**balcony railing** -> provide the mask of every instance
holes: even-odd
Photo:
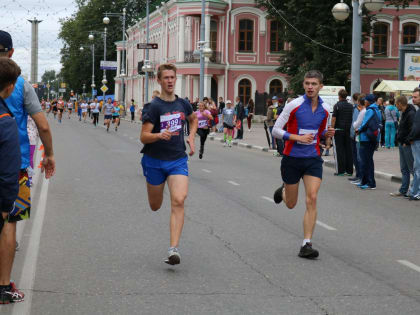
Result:
[[[200,61],[199,57],[198,59],[194,58],[193,53],[193,51],[185,51],[184,54],[184,63],[199,63]],[[222,56],[221,52],[217,51],[213,51],[212,54],[212,55],[209,59],[210,62],[213,63],[218,63],[218,64],[222,63]]]

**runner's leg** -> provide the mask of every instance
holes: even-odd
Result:
[[[163,195],[165,183],[163,183],[159,185],[152,185],[148,183],[147,184],[147,188],[149,204],[152,211],[156,211],[159,210],[162,204],[163,200]]]
[[[184,222],[184,202],[187,197],[188,189],[188,177],[183,175],[172,175],[167,178],[171,199],[171,206],[170,229],[170,247],[178,247],[178,246],[182,231]]]
[[[10,285],[10,278],[14,259],[15,255],[16,243],[16,222],[12,223],[5,223],[2,231],[0,235],[0,285]]]
[[[313,234],[316,222],[317,214],[317,197],[319,189],[321,184],[321,180],[320,178],[308,175],[304,175],[303,179],[305,187],[306,197],[306,211],[304,215],[303,225],[304,231],[304,239],[311,239]]]
[[[284,184],[283,195],[283,201],[289,209],[293,209],[296,206],[298,197],[299,186],[299,182],[295,184]]]

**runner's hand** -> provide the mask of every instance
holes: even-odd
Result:
[[[189,155],[192,156],[194,155],[195,151],[195,146],[194,139],[192,139],[188,138],[187,141],[188,144],[190,148],[190,152]]]
[[[328,127],[328,129],[325,135],[325,136],[330,138],[334,136],[335,132],[335,129],[331,127]]]
[[[45,170],[45,178],[48,179],[52,177],[55,173],[55,161],[54,156],[45,156],[42,161],[41,164],[41,171],[43,174]]]
[[[159,139],[163,140],[168,141],[171,139],[172,135],[172,133],[168,130],[169,126],[168,128],[159,134]]]
[[[313,134],[305,134],[300,136],[300,140],[299,141],[306,144],[311,144],[313,142],[314,138]]]

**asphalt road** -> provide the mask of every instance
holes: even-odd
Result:
[[[77,122],[74,115],[71,120],[64,119],[61,126],[49,116],[53,134],[58,173],[49,181],[37,178],[33,194],[33,212],[31,220],[18,228],[22,248],[17,254],[13,278],[28,296],[25,302],[0,308],[2,314],[294,314],[420,314],[420,204],[390,197],[388,193],[399,187],[394,183],[378,180],[376,191],[361,191],[349,184],[346,179],[332,176],[333,169],[324,168],[324,179],[319,196],[319,220],[313,241],[314,247],[320,250],[320,258],[314,261],[304,260],[296,256],[302,241],[303,193],[295,210],[289,210],[283,205],[275,205],[271,199],[274,191],[281,183],[279,168],[280,160],[270,154],[236,147],[224,148],[220,142],[208,141],[203,161],[196,156],[190,159],[190,190],[186,205],[186,220],[180,248],[182,260],[180,266],[172,267],[163,263],[169,243],[169,200],[166,189],[163,208],[155,213],[149,210],[144,179],[140,167],[139,125],[123,122],[118,132],[106,133],[102,126],[94,129],[91,124]]]

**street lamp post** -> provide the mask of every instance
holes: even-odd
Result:
[[[362,31],[362,10],[363,6],[370,11],[377,11],[381,9],[384,4],[384,0],[352,0],[353,12],[353,21],[352,44],[352,55],[351,78],[351,95],[360,92],[360,75],[361,53]],[[337,3],[332,9],[332,13],[335,19],[342,21],[346,20],[349,15],[350,10],[347,4],[341,0],[341,3]]]
[[[96,86],[94,82],[95,82],[94,67],[94,51],[95,47],[93,42],[91,46],[92,56],[92,81],[91,85],[92,91],[92,99],[94,96],[94,90],[95,86]],[[94,36],[91,32],[88,37],[89,40],[92,41],[94,40]],[[82,46],[78,49],[81,51],[84,51],[84,46]]]
[[[85,98],[85,94],[87,93],[85,93],[86,85],[84,82],[83,87],[83,100]]]
[[[144,69],[147,70],[143,72],[145,72],[145,103],[148,103],[149,97],[149,69]],[[149,42],[149,0],[147,0],[146,3],[146,44],[150,43]],[[149,49],[146,49],[145,55],[146,53],[146,60],[148,64],[149,62]]]
[[[122,100],[124,107],[125,105],[125,99],[124,82],[124,78],[126,74],[125,63],[126,63],[125,56],[125,42],[126,14],[126,8],[123,8],[123,12],[121,13],[111,13],[107,12],[103,14],[106,16],[102,19],[104,24],[109,24],[110,22],[109,16],[110,17],[122,17],[123,31],[123,45],[122,60],[122,64],[120,76],[122,81]]]
[[[106,61],[106,43],[107,33],[107,29],[105,26],[104,30],[104,34],[103,32],[104,38],[104,61]],[[108,81],[107,82],[106,75],[106,71],[105,66],[103,70],[103,75],[102,84],[105,85],[106,85]],[[103,101],[105,104],[105,97],[106,93],[107,92],[103,91]]]

